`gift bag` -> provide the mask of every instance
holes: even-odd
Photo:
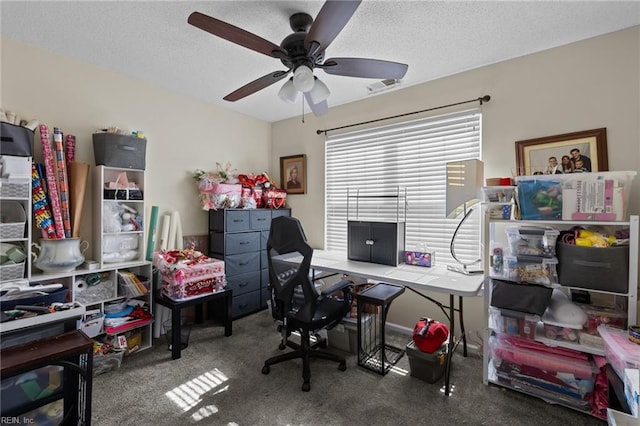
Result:
[[[264,208],[277,209],[284,207],[286,203],[286,196],[287,194],[285,190],[281,189],[268,189],[264,191]]]

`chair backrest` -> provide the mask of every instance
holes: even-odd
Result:
[[[272,292],[272,313],[275,319],[283,319],[288,313],[295,312],[295,318],[303,322],[312,320],[315,311],[315,302],[319,295],[309,277],[310,266],[313,250],[308,244],[303,230],[299,220],[293,217],[282,216],[272,219],[267,248],[269,270],[270,288]]]

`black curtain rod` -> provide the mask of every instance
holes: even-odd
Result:
[[[464,104],[474,102],[479,102],[481,106],[482,104],[490,101],[490,95],[485,95],[478,98],[445,105],[417,111],[402,114],[393,116],[385,117],[373,120],[352,124],[323,130],[319,129],[316,132],[318,135],[332,131],[367,124],[390,119],[402,117],[406,116],[445,108]]]

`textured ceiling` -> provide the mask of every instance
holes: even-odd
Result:
[[[279,60],[262,55],[219,38],[187,24],[189,13],[196,11],[218,18],[278,44],[290,33],[288,18],[294,12],[305,12],[316,17],[323,1],[171,1],[63,2],[2,1],[0,5],[2,35],[89,63],[270,122],[301,115],[302,104],[287,105],[276,96],[284,80],[234,103],[221,100],[224,96],[243,85],[269,72],[284,69]],[[376,1],[364,0],[344,29],[327,50],[327,57],[365,57],[407,63],[410,68],[399,87],[406,87],[460,72],[640,24],[640,2],[522,1],[500,2]],[[332,93],[328,100],[330,107],[368,97],[366,87],[376,80],[334,76],[317,69],[314,73],[327,84]]]

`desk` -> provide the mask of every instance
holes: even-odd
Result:
[[[484,275],[465,275],[447,270],[446,265],[437,265],[431,268],[402,264],[395,266],[391,266],[348,260],[345,254],[318,250],[314,250],[311,265],[311,269],[327,272],[347,274],[382,282],[403,286],[438,306],[449,320],[450,339],[447,354],[447,361],[445,373],[445,394],[449,396],[450,382],[451,358],[459,342],[455,339],[455,312],[459,313],[460,326],[463,345],[463,355],[467,357],[467,345],[463,317],[463,297],[476,297],[482,295]],[[424,294],[420,291],[431,291],[450,295],[448,307]],[[456,295],[458,299],[458,308],[455,307]]]
[[[223,299],[224,308],[223,317],[223,321],[225,329],[225,336],[232,336],[232,289],[223,289],[211,294],[207,294],[194,298],[181,301],[176,301],[164,296],[159,291],[154,300],[156,303],[171,309],[172,315],[172,360],[181,358],[181,328],[182,324],[181,317],[181,311],[184,307],[195,305],[196,312],[196,323],[202,322],[203,312],[203,304],[219,299]]]

